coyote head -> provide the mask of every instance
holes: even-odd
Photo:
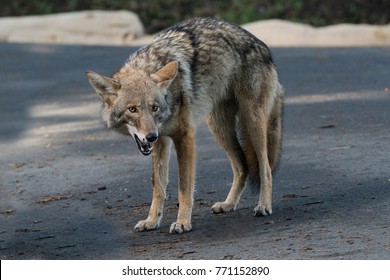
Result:
[[[170,114],[169,97],[170,94],[169,87],[177,75],[179,65],[177,61],[170,62],[154,73],[150,74],[138,69],[132,69],[125,65],[122,69],[117,72],[112,78],[103,76],[91,71],[87,71],[87,77],[91,85],[102,99],[103,103],[102,117],[107,126],[125,135],[131,135],[136,142],[140,151],[144,155],[148,155],[152,152],[153,144],[159,137],[159,132],[164,124],[169,118]]]

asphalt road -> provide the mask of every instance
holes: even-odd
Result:
[[[283,152],[279,169],[275,174],[273,215],[266,217],[253,217],[251,213],[257,199],[246,190],[236,212],[213,216],[210,209],[214,202],[224,200],[232,179],[229,162],[203,123],[199,128],[197,138],[197,180],[192,232],[181,235],[172,235],[167,232],[177,213],[177,173],[174,152],[171,162],[170,186],[161,228],[150,232],[134,232],[133,228],[137,221],[146,217],[151,199],[151,159],[140,155],[133,140],[106,130],[99,120],[100,101],[85,79],[85,70],[90,69],[106,75],[114,73],[134,49],[125,47],[100,47],[0,44],[0,259],[390,259],[390,48],[273,49],[281,80],[286,89]]]

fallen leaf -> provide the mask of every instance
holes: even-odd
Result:
[[[16,163],[10,164],[10,166],[16,169],[20,168],[26,165],[26,163],[24,162],[18,162],[20,163]]]
[[[7,216],[12,214],[16,211],[13,209],[7,209],[0,211],[1,216],[2,215],[6,215]]]
[[[335,128],[335,125],[323,125],[325,126],[320,126],[319,129],[328,129]]]
[[[54,195],[56,196],[52,196],[46,197],[36,202],[38,204],[45,204],[56,201],[67,199],[71,198],[73,196]]]
[[[299,197],[295,194],[286,194],[288,195],[284,195],[283,198],[289,199],[293,199]]]

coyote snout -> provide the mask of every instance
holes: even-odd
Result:
[[[139,150],[143,155],[147,156],[151,154],[153,147],[153,142],[155,142],[158,138],[158,134],[154,132],[150,132],[144,137],[134,134],[133,137],[137,144]]]

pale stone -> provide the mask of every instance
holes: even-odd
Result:
[[[128,11],[86,11],[38,16],[14,17],[0,18],[0,41],[11,42],[73,44],[102,45],[145,45],[152,41],[153,35],[145,35],[143,26],[137,15]],[[289,22],[275,19],[259,21],[242,25],[244,27],[271,47],[346,47],[379,46],[390,46],[390,25],[341,24],[317,28],[308,25]]]
[[[135,38],[142,36],[144,32],[143,26],[137,15],[128,11],[86,11],[84,12],[77,12],[47,15],[41,16],[9,17],[0,19],[0,40],[10,42],[58,43],[81,44],[94,44],[117,45],[127,44]]]
[[[243,27],[271,46],[288,47],[343,47],[366,46],[390,46],[390,25],[385,25],[381,26],[377,25],[357,24],[341,24],[324,27],[316,28],[309,25],[294,23],[282,20],[264,20],[243,25]]]

